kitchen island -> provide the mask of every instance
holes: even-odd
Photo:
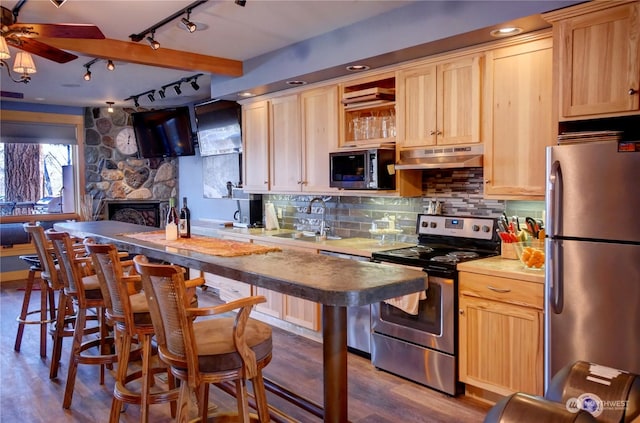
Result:
[[[390,298],[423,290],[427,281],[426,274],[421,271],[374,263],[345,260],[328,256],[321,256],[293,250],[231,257],[217,256],[187,249],[168,247],[126,236],[132,233],[156,231],[156,228],[115,221],[92,221],[88,222],[62,222],[55,225],[55,229],[81,237],[93,237],[97,242],[114,244],[120,249],[207,272],[322,304],[323,375],[324,379],[324,422],[344,422],[348,421],[347,373],[346,307],[371,304]]]

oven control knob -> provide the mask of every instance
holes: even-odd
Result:
[[[480,229],[481,228],[477,225],[475,223],[472,227],[472,229],[474,232],[478,232]]]
[[[486,233],[490,232],[490,227],[486,225],[483,225],[482,230],[482,231]]]
[[[435,222],[430,222],[430,226],[431,228],[435,228],[437,227],[437,223]]]

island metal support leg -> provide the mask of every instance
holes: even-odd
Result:
[[[348,421],[348,412],[347,365],[347,339],[346,326],[347,314],[346,307],[323,305],[322,325],[323,337],[324,409],[324,422],[343,423]]]

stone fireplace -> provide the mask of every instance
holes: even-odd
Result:
[[[107,219],[112,220],[143,225],[148,226],[161,227],[166,215],[166,210],[168,206],[168,202],[155,201],[151,200],[147,201],[141,200],[132,201],[126,200],[124,201],[106,201],[106,207]]]

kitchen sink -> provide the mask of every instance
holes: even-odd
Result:
[[[285,238],[299,241],[316,242],[320,242],[319,236],[316,236],[313,232],[303,231],[304,232],[299,232],[283,233],[271,235],[272,237]],[[343,238],[337,236],[327,236],[325,240],[338,240]]]

